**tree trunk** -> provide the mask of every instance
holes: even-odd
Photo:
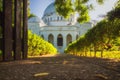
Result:
[[[14,36],[14,49],[13,47],[14,51],[14,59],[16,60],[20,60],[21,58],[21,1],[19,0],[15,0],[15,4],[14,2],[15,8],[15,20],[14,24],[15,22],[14,33],[15,33]]]
[[[12,60],[12,0],[3,0],[3,24],[2,22],[3,26],[2,24],[3,30],[3,61],[8,61]]]
[[[94,46],[94,57],[96,57],[97,49],[96,51],[96,46]]]
[[[101,57],[103,57],[103,49],[101,49]]]
[[[91,47],[90,50],[90,58],[92,56],[91,53]]]
[[[28,21],[27,12],[27,6],[28,2],[27,1],[29,0],[23,0],[23,37],[22,41],[23,45],[22,46],[22,50],[23,54],[22,55],[23,59],[27,59],[28,47],[28,41],[27,43],[28,39],[28,27],[26,26],[28,26],[27,22],[28,24],[27,19]]]

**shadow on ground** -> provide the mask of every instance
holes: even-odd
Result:
[[[119,80],[120,78],[120,60],[106,59],[94,58],[82,57],[78,57],[70,55],[58,55],[56,56],[48,56],[36,57],[32,57],[27,60],[16,61],[10,62],[1,62],[0,65],[0,80],[92,80],[90,79],[95,80]]]

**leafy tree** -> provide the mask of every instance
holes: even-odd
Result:
[[[107,20],[103,20],[101,21],[91,29],[83,36],[85,37],[81,37],[77,40],[68,46],[65,51],[68,53],[71,53],[76,55],[77,54],[83,55],[83,51],[85,54],[85,56],[90,49],[90,52],[92,48],[94,51],[94,55],[95,57],[98,50],[101,51],[101,57],[103,57],[103,51],[105,50],[109,50],[112,46],[113,41],[119,36],[118,31],[119,33],[120,27],[118,27],[120,23],[120,21],[118,20],[113,21],[115,22]],[[117,31],[117,35],[116,33]]]
[[[119,50],[120,52],[120,37],[117,37],[117,39],[116,37],[112,43],[114,46],[112,49],[113,50],[117,50],[115,51]]]
[[[89,11],[89,9],[90,11],[92,7],[93,9],[92,4],[86,4],[91,0],[55,0],[56,11],[61,15],[66,18],[69,18],[70,15],[76,13],[76,11],[79,15],[78,20],[78,22],[83,23],[81,22],[86,22],[90,20],[89,13],[88,15]],[[103,0],[95,0],[101,4],[103,3]]]
[[[119,18],[120,20],[120,0],[118,0],[114,9],[107,13],[109,14],[107,15],[109,20],[114,20],[115,18]]]
[[[36,17],[36,15],[32,13],[31,13],[28,18],[31,19],[29,18]]]

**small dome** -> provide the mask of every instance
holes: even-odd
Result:
[[[45,9],[44,14],[44,16],[47,15],[51,14],[55,12],[56,12],[54,5],[55,7],[54,3],[52,3]]]
[[[38,17],[32,17],[27,21],[30,23],[40,23],[40,18]]]

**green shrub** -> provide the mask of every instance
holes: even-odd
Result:
[[[30,31],[28,31],[28,55],[31,56],[43,55],[48,54],[56,54],[57,53],[57,49],[51,44],[44,40],[39,36],[35,34],[34,34]]]

